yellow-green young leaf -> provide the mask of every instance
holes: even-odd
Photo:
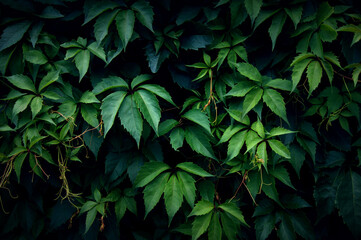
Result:
[[[243,224],[248,227],[251,227],[245,222],[243,214],[239,208],[233,203],[229,202],[231,203],[224,203],[220,205],[219,204],[219,208],[223,209],[223,210],[231,215],[237,219]]]
[[[177,167],[187,172],[197,175],[201,177],[211,177],[214,175],[210,174],[197,165],[192,162],[181,162],[183,163],[179,163],[176,167]]]
[[[27,108],[30,103],[31,100],[33,99],[34,95],[25,95],[17,100],[14,105],[13,110],[13,114],[14,116],[23,111]]]
[[[287,123],[288,123],[285,104],[283,98],[281,94],[275,90],[271,89],[265,89],[264,92],[263,96],[263,100],[266,104],[271,110],[273,112],[280,117]]]
[[[5,78],[15,86],[21,89],[30,91],[34,93],[36,93],[35,85],[34,84],[32,80],[28,77],[24,75],[18,74],[14,75],[11,76]]]
[[[214,213],[211,220],[208,231],[208,239],[211,240],[217,240],[222,239],[222,229],[219,218],[218,213]]]
[[[185,138],[190,147],[196,152],[205,156],[217,160],[216,156],[215,156],[208,138],[206,134],[202,132],[199,128],[190,126],[185,129]]]
[[[43,64],[47,63],[47,59],[46,57],[41,51],[37,50],[29,50],[24,52],[24,59],[29,62],[33,64],[43,65]]]
[[[103,48],[99,46],[98,46],[97,42],[94,42],[92,43],[88,46],[87,47],[88,50],[93,54],[102,60],[106,63],[107,62],[106,59],[106,55]]]
[[[183,195],[190,206],[193,208],[196,195],[196,191],[195,182],[194,178],[187,173],[186,173],[182,171],[178,171],[177,174],[178,180],[180,184],[182,191]]]
[[[184,138],[185,134],[183,129],[179,127],[178,127],[174,129],[173,129],[169,136],[171,145],[174,150],[178,151],[178,147],[179,148],[183,146]]]
[[[274,49],[275,45],[278,35],[281,33],[282,29],[287,17],[285,13],[284,12],[280,12],[273,17],[271,25],[268,31],[271,39],[272,41],[272,52]]]
[[[309,96],[310,96],[312,92],[316,89],[321,81],[322,75],[322,68],[319,62],[317,61],[312,61],[308,66],[307,71],[307,75],[309,86]]]
[[[166,210],[169,218],[169,224],[170,224],[174,216],[181,206],[183,201],[183,196],[181,187],[176,175],[172,175],[169,179],[165,187],[164,194],[164,198]]]
[[[297,86],[300,81],[304,71],[308,65],[312,60],[313,59],[307,58],[294,65],[292,72],[292,81],[293,85],[292,87],[292,91],[294,91],[294,90]]]
[[[208,117],[205,113],[198,109],[192,109],[181,116],[199,125],[204,129],[211,135],[210,124]]]
[[[128,95],[124,100],[120,107],[119,111],[118,116],[122,124],[126,130],[130,133],[132,137],[136,140],[138,148],[139,148],[140,141],[143,129],[143,120],[141,116],[140,112],[132,95]]]
[[[138,90],[133,94],[134,98],[138,105],[140,110],[142,113],[146,121],[148,122],[158,136],[158,126],[160,121],[161,113],[160,107],[157,99],[154,95],[154,94],[148,91],[141,89],[139,90]]]
[[[93,208],[89,211],[88,212],[86,216],[86,221],[85,232],[83,233],[87,233],[93,223],[95,219],[97,214],[97,209],[95,208]]]
[[[272,139],[270,139],[267,141],[273,151],[279,155],[286,158],[290,158],[290,153],[288,149],[283,143],[278,140]]]
[[[102,81],[97,84],[94,88],[92,92],[96,95],[97,95],[111,89],[116,88],[123,88],[128,89],[128,85],[122,78],[115,76],[110,76],[110,77],[102,79]]]
[[[171,173],[163,173],[155,178],[151,183],[147,185],[143,191],[144,196],[145,212],[145,219],[148,214],[156,205],[159,201],[165,189],[166,184],[168,181],[170,174]]]
[[[43,101],[40,97],[37,97],[33,98],[33,99],[30,105],[30,106],[32,113],[32,118],[33,120],[38,113],[39,113],[42,108]]]
[[[207,214],[213,210],[215,206],[214,205],[214,204],[208,201],[204,200],[200,200],[195,206],[191,212],[188,216],[188,217],[195,216],[199,216]]]
[[[13,24],[7,27],[3,32],[0,39],[0,52],[9,47],[15,44],[21,40],[29,28],[32,22],[30,21],[22,21],[15,24]]]
[[[135,18],[134,12],[131,10],[121,10],[117,15],[115,19],[116,21],[116,25],[119,36],[125,49],[128,43],[132,36],[134,28]]]
[[[146,27],[153,32],[154,32],[152,25],[153,21],[153,18],[154,14],[153,9],[149,2],[147,2],[143,0],[139,0],[132,5],[131,8],[136,11],[136,16],[140,23]]]
[[[81,50],[75,57],[75,63],[77,70],[78,68],[79,74],[79,82],[82,80],[88,70],[90,59],[90,54],[89,50]]]
[[[104,136],[105,136],[113,125],[114,123],[115,117],[127,93],[123,91],[118,91],[111,94],[104,98],[101,107],[101,113],[103,117],[104,125]]]
[[[242,147],[245,141],[247,135],[247,131],[243,131],[236,133],[231,139],[229,142],[226,161],[232,160],[234,158],[239,154]]]
[[[166,89],[156,84],[144,84],[139,87],[146,90],[147,90],[158,96],[162,98],[173,105],[175,106],[177,105],[173,102],[172,98],[168,92],[168,91],[164,90]]]
[[[46,76],[43,77],[39,85],[38,91],[39,93],[45,88],[59,79],[59,71],[49,71]]]
[[[166,164],[162,162],[148,162],[144,164],[140,170],[136,178],[134,183],[134,187],[143,187],[155,179],[158,175],[167,170],[171,168]]]
[[[94,35],[98,45],[99,44],[100,44],[104,38],[108,35],[108,30],[111,24],[115,18],[119,10],[113,10],[115,11],[105,12],[105,13],[98,17],[94,25]]]
[[[260,11],[262,4],[263,6],[263,1],[261,0],[245,0],[245,5],[247,12],[251,19],[252,25],[254,22],[254,21],[258,15]]]
[[[18,181],[18,183],[20,183],[21,169],[22,166],[25,159],[27,155],[27,153],[22,153],[17,156],[16,157],[14,161],[14,168]]]
[[[258,70],[257,68],[252,65],[248,63],[238,63],[233,65],[237,66],[236,67],[239,73],[248,78],[251,80],[259,82],[263,81],[262,80],[262,76]]]
[[[258,87],[256,87],[252,89],[246,96],[243,103],[243,117],[251,110],[256,106],[262,97],[263,93],[263,89]]]
[[[202,234],[206,232],[210,223],[213,213],[214,212],[209,212],[208,214],[196,217],[192,224],[192,240],[197,240]]]

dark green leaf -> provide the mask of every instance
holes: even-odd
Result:
[[[196,109],[192,109],[181,116],[199,125],[204,129],[210,134],[211,134],[208,117],[205,113],[200,110]]]
[[[170,142],[173,148],[173,149],[177,151],[178,149],[179,148],[183,146],[183,143],[185,134],[183,129],[179,127],[177,127],[171,132],[169,138],[170,136]]]
[[[207,137],[199,128],[193,127],[187,127],[185,131],[185,137],[187,142],[194,151],[205,156],[213,159],[217,159],[214,153]]]
[[[137,187],[143,187],[155,179],[158,175],[167,170],[171,168],[166,164],[162,162],[149,162],[144,164],[138,174],[134,183],[134,186]]]
[[[152,6],[147,2],[143,0],[141,0],[136,2],[130,7],[137,12],[136,15],[137,18],[140,22],[142,24],[147,27],[147,28],[153,32],[153,26],[152,28],[153,18],[154,14]]]
[[[134,27],[135,20],[135,16],[133,11],[131,10],[121,10],[117,15],[115,19],[116,20],[116,24],[119,36],[122,42],[124,49],[125,49],[128,43],[132,36]]]
[[[181,187],[176,175],[172,175],[169,179],[165,187],[164,194],[164,198],[166,210],[169,218],[169,224],[170,224],[174,216],[181,206],[183,201],[183,196]]]
[[[104,134],[105,136],[113,125],[114,123],[115,117],[127,93],[123,91],[118,91],[111,94],[110,94],[105,98],[103,100],[101,107],[102,112],[101,113],[103,117],[104,125]]]
[[[79,81],[83,80],[82,79],[85,75],[88,70],[89,66],[90,58],[90,54],[89,50],[81,50],[75,57],[75,64],[79,72]]]
[[[1,51],[15,44],[21,40],[29,28],[32,22],[28,21],[22,21],[7,27],[3,32],[0,39],[0,51]]]
[[[195,182],[194,178],[188,174],[182,171],[177,171],[177,175],[183,195],[190,206],[193,207],[196,195],[196,191]]]
[[[14,85],[15,86],[21,89],[30,91],[34,93],[36,93],[35,85],[34,84],[32,80],[28,77],[24,75],[18,74],[17,75],[13,75],[8,77],[6,77],[8,81]]]
[[[192,225],[192,240],[195,240],[199,238],[202,234],[206,232],[211,221],[212,215],[213,214],[212,212],[208,213],[208,214],[196,217]]]

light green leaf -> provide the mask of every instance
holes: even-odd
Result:
[[[29,28],[32,22],[28,21],[22,21],[7,27],[3,32],[0,39],[0,52],[5,49],[15,44],[21,40]]]
[[[261,0],[245,0],[245,5],[247,12],[250,17],[252,23],[253,25],[254,21],[258,15],[260,11],[261,7],[263,3],[263,1]]]
[[[170,224],[174,216],[181,206],[183,201],[183,196],[181,187],[176,175],[172,175],[169,179],[168,182],[165,187],[164,194],[164,198],[166,210],[169,218],[169,224]]]
[[[178,151],[178,148],[182,147],[183,145],[184,138],[185,134],[183,129],[179,127],[177,127],[171,132],[169,138],[170,136],[170,142],[174,150]]]
[[[185,137],[187,142],[194,151],[205,156],[213,159],[217,159],[214,153],[207,137],[199,128],[195,127],[187,127],[185,131]]]
[[[274,127],[276,128],[272,128],[270,131],[270,135],[271,137],[283,135],[288,134],[296,133],[296,131],[294,131],[282,128],[283,127]]]
[[[234,158],[239,154],[242,147],[245,141],[247,135],[247,131],[243,131],[236,133],[231,139],[229,142],[226,161],[232,160]]]
[[[336,194],[337,201],[337,205],[340,211],[339,212],[343,219],[346,224],[353,234],[355,238],[359,238],[361,235],[361,176],[357,173],[351,170],[348,170],[345,175],[340,184],[337,190],[337,196]]]
[[[40,92],[45,88],[53,83],[59,79],[59,71],[49,71],[46,76],[44,76],[39,85],[38,92]]]
[[[79,101],[79,102],[87,104],[96,103],[100,103],[100,102],[96,97],[94,93],[89,91],[85,91],[81,97]]]
[[[256,106],[262,97],[263,93],[263,89],[258,87],[256,87],[252,89],[246,96],[243,103],[243,117],[251,110]]]
[[[290,153],[288,149],[283,143],[278,140],[272,139],[270,139],[267,141],[270,146],[274,152],[281,156],[286,158],[290,158]]]
[[[286,185],[296,190],[293,185],[290,179],[290,177],[288,171],[281,165],[277,165],[275,168],[271,169],[270,170],[270,174],[274,176],[276,178],[282,182]]]
[[[249,130],[246,137],[246,142],[247,150],[246,152],[250,151],[250,150],[262,141],[263,141],[263,139],[259,137],[259,136],[255,131]]]
[[[219,204],[219,208],[223,209],[223,210],[231,215],[237,219],[246,226],[249,227],[250,227],[246,222],[244,219],[243,213],[241,211],[234,203],[230,202],[228,203],[224,203],[220,205]]]
[[[220,140],[217,144],[218,145],[222,143],[226,142],[235,134],[241,130],[245,128],[246,128],[246,126],[237,124],[238,125],[230,125],[223,134]]]
[[[79,83],[85,75],[88,70],[90,59],[90,54],[89,50],[81,50],[75,57],[75,63],[77,70],[78,68],[79,74]]]
[[[149,2],[147,2],[143,0],[139,0],[132,5],[131,8],[137,12],[136,15],[137,18],[140,22],[143,25],[153,32],[154,32],[152,25],[153,21],[153,18],[154,14],[153,9]]]
[[[265,89],[264,92],[263,96],[263,100],[266,104],[271,110],[273,112],[280,117],[287,123],[288,123],[285,104],[283,98],[281,94],[275,90],[271,89]]]
[[[96,208],[92,208],[87,214],[86,218],[86,222],[85,231],[84,233],[87,233],[93,223],[95,219],[97,214],[97,210]]]
[[[208,213],[208,214],[196,217],[192,225],[192,240],[197,240],[202,234],[206,232],[210,223],[213,213],[213,212]]]
[[[136,178],[134,183],[134,187],[143,187],[155,179],[158,175],[167,170],[171,168],[166,164],[162,162],[148,162],[144,164],[140,170]]]
[[[41,65],[47,63],[48,61],[46,57],[41,51],[37,50],[27,50],[29,51],[24,51],[24,59],[29,62],[33,64],[37,64]]]
[[[227,94],[227,96],[242,97],[243,97],[256,86],[253,82],[247,81],[241,81],[241,82],[234,86]]]
[[[133,90],[139,85],[144,82],[149,80],[152,79],[152,75],[148,74],[142,74],[137,76],[132,80],[131,85],[131,89],[133,89]]]
[[[220,223],[219,218],[217,213],[213,214],[209,227],[208,232],[208,239],[211,240],[217,240],[222,239],[222,228]]]
[[[115,19],[116,21],[116,25],[119,36],[125,49],[128,43],[132,36],[134,27],[135,20],[135,16],[133,11],[131,10],[121,10],[117,15]]]
[[[316,89],[321,81],[322,75],[322,68],[319,62],[317,61],[312,61],[308,66],[307,71],[307,75],[309,86],[309,95]]]
[[[118,91],[111,94],[104,98],[101,107],[101,115],[103,116],[104,126],[104,136],[105,136],[113,125],[115,117],[127,93],[123,91]]]
[[[197,175],[201,177],[211,177],[214,175],[210,174],[197,165],[192,162],[181,162],[183,163],[179,163],[176,167],[177,167],[187,172]]]
[[[195,182],[194,178],[187,173],[186,173],[182,171],[177,171],[177,175],[183,195],[190,206],[193,208],[196,195],[196,191]]]
[[[42,108],[43,100],[39,97],[34,97],[30,105],[30,106],[32,113],[32,118],[33,120],[38,113],[39,113]]]
[[[281,32],[287,17],[285,13],[281,12],[273,17],[271,26],[270,27],[268,31],[271,39],[272,41],[272,52],[274,49],[277,38]]]
[[[13,114],[14,116],[21,112],[22,112],[27,108],[30,103],[31,100],[33,99],[34,95],[26,95],[24,96],[23,96],[16,101],[13,108]]]
[[[263,81],[262,80],[262,76],[260,73],[257,68],[252,65],[248,63],[237,63],[235,65],[239,73],[240,73],[244,76],[250,79],[251,80],[259,82]]]
[[[97,18],[97,19],[94,25],[94,31],[95,39],[99,45],[108,34],[108,30],[111,24],[115,18],[119,10],[115,10],[115,11],[106,12]]]
[[[262,163],[262,164],[265,168],[267,170],[268,157],[266,145],[266,142],[262,142],[258,145],[256,154],[257,154],[259,158],[263,160]]]
[[[149,91],[158,96],[162,98],[173,105],[175,106],[177,105],[173,102],[172,98],[168,92],[168,91],[164,90],[166,89],[160,86],[161,85],[153,84],[144,84],[138,87]]]
[[[128,85],[122,78],[115,76],[110,76],[110,77],[102,79],[102,81],[100,82],[94,87],[93,92],[96,96],[97,95],[111,89],[120,87],[128,89]]]
[[[204,129],[210,134],[211,134],[210,125],[208,117],[205,113],[198,109],[192,109],[181,116],[199,125]]]
[[[191,212],[188,216],[188,217],[195,216],[199,216],[207,214],[210,212],[215,208],[214,204],[208,201],[204,200],[199,200]]]
[[[143,128],[143,120],[141,116],[140,112],[132,95],[128,95],[124,100],[120,107],[119,111],[118,116],[122,124],[126,130],[130,133],[132,137],[136,140],[138,148],[139,148],[140,140],[142,134]]]
[[[170,175],[170,173],[164,173],[155,178],[151,183],[147,185],[143,191],[144,196],[145,212],[145,219],[148,214],[156,205],[159,201],[164,191]]]
[[[155,96],[151,92],[144,90],[140,89],[133,94],[134,98],[138,104],[139,108],[142,113],[144,117],[153,129],[154,130],[157,135],[158,133],[158,127],[160,120],[161,114],[160,107],[158,101]]]
[[[24,75],[18,74],[14,75],[11,76],[5,78],[15,86],[21,89],[30,91],[34,93],[36,93],[35,85],[34,84],[32,80],[28,77]]]
[[[106,56],[104,49],[102,47],[98,46],[97,42],[95,42],[91,43],[91,44],[87,46],[87,49],[93,54],[102,60],[106,63],[107,63]]]
[[[257,121],[252,124],[251,129],[255,131],[261,138],[265,138],[265,130],[263,125],[261,121],[258,119]]]

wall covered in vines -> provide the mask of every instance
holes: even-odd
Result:
[[[324,1],[308,0],[202,0],[198,1],[136,0],[79,1],[75,0],[1,0],[0,6],[0,239],[7,239],[244,239],[361,239],[361,112],[360,74],[361,70],[361,8],[359,1],[345,0]]]

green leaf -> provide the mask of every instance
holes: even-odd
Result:
[[[320,36],[318,32],[315,32],[312,36],[309,42],[309,44],[311,51],[312,52],[319,57],[321,58],[325,57],[323,55],[323,47],[322,42]]]
[[[18,183],[20,183],[21,169],[24,161],[27,155],[27,153],[21,153],[19,154],[18,154],[14,160],[13,165],[14,163],[14,168],[18,181]]]
[[[208,213],[208,214],[196,217],[192,224],[192,240],[195,240],[199,238],[202,234],[206,232],[210,223],[213,213],[213,212]]]
[[[233,219],[229,217],[226,213],[221,212],[220,215],[221,215],[221,219],[223,230],[228,240],[234,240],[238,239],[236,237],[239,226],[237,226]]]
[[[290,179],[290,177],[288,171],[281,165],[277,165],[276,167],[270,170],[270,174],[274,176],[276,178],[282,182],[286,185],[296,190],[293,185]]]
[[[251,110],[256,106],[262,97],[263,93],[264,92],[262,88],[256,87],[252,89],[246,96],[243,103],[243,117]]]
[[[185,134],[183,129],[179,127],[178,127],[171,131],[169,138],[170,136],[170,142],[174,150],[178,151],[178,147],[179,148],[183,146],[184,138]]]
[[[86,217],[86,221],[85,232],[83,233],[87,233],[94,221],[96,217],[97,213],[97,212],[96,208],[93,208],[87,213]]]
[[[0,41],[0,52],[5,49],[15,44],[21,40],[29,28],[32,22],[28,21],[23,21],[12,25],[5,28],[1,36]]]
[[[139,108],[142,113],[144,117],[153,129],[154,130],[157,135],[158,133],[158,127],[160,120],[161,114],[160,107],[158,101],[155,96],[151,92],[144,90],[140,90],[136,91],[133,95],[139,107]]]
[[[294,131],[282,128],[283,127],[274,127],[276,128],[272,128],[269,133],[270,133],[270,135],[271,137],[283,135],[289,134],[296,133],[296,131]]]
[[[321,24],[322,23],[332,15],[334,11],[334,8],[330,6],[328,2],[322,2],[319,6],[316,17],[317,25],[320,26]]]
[[[259,158],[263,160],[262,163],[262,164],[265,168],[267,170],[268,157],[267,150],[266,142],[262,142],[258,145],[256,154],[257,154]]]
[[[123,45],[124,49],[125,49],[127,45],[133,34],[134,25],[135,21],[135,16],[133,11],[131,10],[121,10],[117,15],[115,19],[116,21],[116,25],[118,33]]]
[[[132,80],[131,85],[131,89],[135,89],[136,87],[142,83],[151,79],[152,79],[152,76],[148,74],[142,74],[137,76]]]
[[[79,214],[81,214],[87,212],[93,208],[97,205],[97,203],[93,201],[88,201],[84,203],[81,208]]]
[[[170,173],[165,173],[156,177],[151,183],[147,185],[143,191],[144,196],[145,212],[145,219],[148,214],[156,205],[159,201],[164,191],[170,175]]]
[[[337,205],[340,211],[339,212],[343,219],[346,224],[353,234],[355,238],[361,238],[361,176],[352,170],[348,170],[341,182],[337,190],[337,196],[336,194],[337,201]]]
[[[244,219],[243,213],[240,210],[234,203],[230,202],[228,203],[224,203],[218,206],[219,208],[223,209],[223,210],[231,215],[237,219],[246,226],[249,227],[250,227],[246,222]]]
[[[254,22],[254,21],[258,15],[260,11],[261,7],[263,3],[263,1],[261,0],[245,0],[245,5],[247,12],[251,19],[252,25]]]
[[[197,165],[192,162],[181,162],[183,163],[179,163],[176,167],[177,167],[187,172],[197,175],[201,177],[211,177],[214,175],[210,174]]]
[[[36,118],[35,117],[40,111],[42,109],[43,101],[40,97],[34,97],[30,105],[30,106],[32,113],[32,119]]]
[[[300,81],[304,71],[309,64],[312,60],[312,59],[307,58],[309,59],[305,59],[298,63],[294,65],[292,72],[292,81],[293,85],[292,90],[293,92],[294,90],[297,86]]]
[[[272,52],[274,49],[277,38],[281,32],[287,17],[285,13],[281,12],[273,17],[271,26],[270,27],[268,31],[271,39],[272,41]]]
[[[14,75],[11,76],[5,78],[15,86],[21,89],[30,91],[34,93],[36,93],[36,89],[34,84],[32,80],[28,77],[24,75],[18,74]]]
[[[31,100],[33,99],[34,95],[26,95],[24,96],[23,96],[16,101],[13,108],[13,114],[14,116],[21,112],[22,112],[27,108],[30,103]]]
[[[177,173],[178,181],[179,181],[183,196],[184,196],[189,205],[193,208],[196,195],[196,191],[195,182],[194,178],[188,174],[182,171],[177,171]]]
[[[289,240],[296,239],[296,238],[293,226],[289,216],[284,213],[281,214],[281,222],[279,226],[279,230],[277,231],[277,235],[279,238],[280,239],[285,239]]]
[[[174,216],[181,206],[183,201],[183,196],[181,187],[176,175],[172,175],[169,179],[168,182],[165,187],[164,194],[164,198],[166,210],[169,218],[169,224],[170,224]]]
[[[208,233],[208,239],[211,240],[217,240],[222,239],[222,229],[219,218],[217,213],[216,213],[214,214],[213,215],[209,226]]]
[[[259,82],[263,81],[262,80],[262,76],[258,70],[257,68],[252,65],[248,63],[238,63],[234,65],[237,69],[239,73],[248,78],[251,80]]]
[[[41,51],[37,50],[27,50],[29,51],[24,51],[24,59],[29,62],[33,64],[37,64],[42,65],[48,62],[47,58],[46,57]]]
[[[144,164],[140,170],[136,178],[134,183],[134,187],[143,187],[155,179],[158,175],[167,170],[171,168],[166,164],[162,162],[148,162]]]
[[[253,148],[258,144],[263,141],[263,139],[259,137],[259,135],[255,132],[251,130],[250,129],[247,133],[246,140],[247,151],[246,152],[250,151]]]
[[[96,103],[100,103],[100,102],[96,97],[94,93],[89,91],[85,91],[81,97],[79,101],[79,102],[87,104]]]
[[[257,217],[257,219],[255,221],[256,239],[259,240],[266,240],[269,235],[270,235],[272,231],[275,227],[275,216],[272,214],[268,214],[268,215]]]
[[[168,91],[164,90],[166,89],[156,84],[144,84],[138,87],[149,91],[158,96],[162,98],[173,105],[175,106],[177,105],[173,102],[172,98],[168,92]]]
[[[278,193],[275,184],[275,178],[267,174],[263,174],[263,180],[262,191],[270,198],[276,202],[283,208],[284,208],[281,202],[280,202]]]
[[[117,222],[119,222],[123,217],[126,211],[127,206],[126,205],[124,198],[120,198],[120,200],[119,200],[115,203],[115,207],[114,208],[116,216]]]
[[[321,81],[322,75],[322,68],[319,62],[317,61],[312,61],[308,66],[307,71],[307,75],[309,86],[309,95],[316,89]]]
[[[215,208],[214,204],[208,201],[204,200],[199,200],[201,201],[198,201],[194,208],[193,208],[191,212],[188,216],[188,217],[195,216],[199,216],[204,215],[209,213]]]
[[[281,156],[286,158],[290,158],[290,153],[288,149],[283,143],[278,140],[272,139],[270,139],[267,141],[270,146],[274,152]]]
[[[241,81],[241,82],[234,86],[227,94],[227,96],[242,97],[243,97],[256,86],[253,82],[247,81]]]
[[[205,113],[198,109],[192,109],[181,116],[199,125],[204,129],[210,134],[211,134],[208,117]]]
[[[301,5],[299,6],[292,6],[292,8],[285,8],[285,10],[288,16],[290,17],[294,24],[295,29],[297,29],[297,26],[301,19],[303,10],[303,6]]]
[[[226,161],[232,160],[234,158],[239,154],[242,147],[245,141],[247,135],[247,131],[243,131],[236,133],[231,139],[229,142]]]
[[[96,96],[97,95],[111,89],[120,87],[128,89],[128,85],[122,78],[115,76],[110,76],[110,77],[102,79],[102,81],[100,82],[94,87],[93,92]]]
[[[51,71],[47,73],[48,74],[44,76],[39,85],[38,92],[40,92],[45,88],[55,82],[59,79],[59,71]]]
[[[236,124],[238,125],[230,125],[223,134],[221,138],[217,144],[218,145],[222,143],[226,142],[234,135],[241,130],[247,127],[244,127],[246,126],[240,125]]]
[[[75,63],[77,70],[78,68],[79,74],[79,83],[85,75],[88,70],[89,66],[90,58],[90,54],[89,50],[81,50],[75,57]]]
[[[331,42],[335,40],[336,40],[337,36],[338,35],[336,30],[329,25],[327,24],[321,24],[319,32],[320,35],[320,39],[324,42]]]
[[[309,204],[303,199],[299,196],[292,194],[285,194],[287,195],[283,195],[281,199],[282,201],[282,202],[287,209],[298,209],[311,207],[311,205]]]
[[[258,118],[256,122],[255,122],[251,125],[251,129],[257,133],[261,138],[265,138],[265,131],[264,127],[262,123]]]
[[[132,5],[131,8],[137,12],[136,15],[137,18],[140,22],[143,25],[153,32],[154,32],[152,25],[153,21],[153,18],[154,14],[152,6],[147,2],[143,0],[139,0]]]
[[[281,94],[275,90],[271,89],[265,89],[264,92],[263,96],[263,100],[266,104],[271,110],[273,112],[280,117],[287,123],[288,123],[285,104],[283,98]]]
[[[199,128],[193,127],[187,127],[185,131],[185,137],[187,142],[194,151],[205,156],[213,159],[217,159],[214,153],[207,137]]]
[[[84,13],[85,17],[83,25],[87,24],[89,22],[104,12],[115,8],[119,6],[119,4],[111,1],[103,1],[99,2],[95,1],[96,2],[90,1],[88,3],[84,5]]]
[[[179,124],[179,122],[173,119],[168,119],[164,121],[159,124],[159,136],[162,136],[166,134],[173,129]]]
[[[88,46],[87,47],[88,50],[93,54],[102,60],[106,63],[107,63],[106,56],[106,55],[103,48],[99,46],[98,46],[97,42],[94,42],[92,43]]]
[[[118,116],[122,124],[126,130],[130,133],[132,137],[136,140],[138,148],[139,148],[141,136],[142,136],[143,128],[143,120],[141,116],[140,112],[132,95],[129,95],[125,97],[125,98],[119,109],[119,111]]]
[[[99,45],[108,34],[108,30],[111,24],[114,20],[119,10],[115,10],[115,11],[106,12],[97,18],[97,19],[94,25],[94,31],[95,39]]]
[[[104,126],[104,136],[105,136],[113,125],[114,123],[115,117],[127,93],[123,91],[118,91],[111,94],[104,98],[101,107],[101,115],[103,116]]]

